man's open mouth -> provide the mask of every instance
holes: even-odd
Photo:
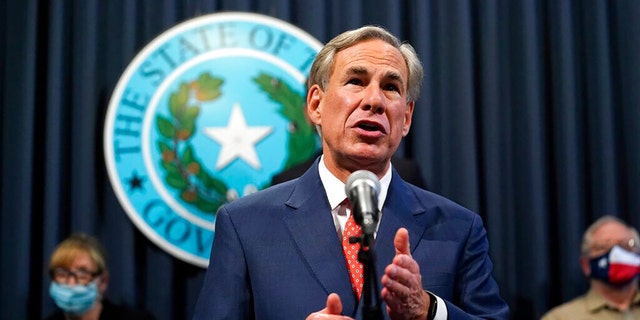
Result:
[[[358,129],[359,128],[368,131],[379,131],[384,132],[384,128],[380,125],[378,123],[365,121],[362,121],[357,124]]]

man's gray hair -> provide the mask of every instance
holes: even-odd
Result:
[[[605,224],[610,223],[618,223],[628,228],[631,232],[635,241],[636,247],[640,241],[640,237],[638,231],[632,226],[628,224],[622,220],[612,215],[604,215],[598,219],[587,228],[583,236],[581,247],[581,254],[586,257],[587,256],[592,245],[593,239],[593,235],[596,230]]]
[[[320,51],[316,56],[312,65],[307,81],[307,88],[311,88],[314,84],[318,84],[321,89],[325,90],[330,78],[336,53],[364,41],[378,39],[388,43],[399,50],[405,61],[408,69],[407,98],[408,101],[416,101],[420,94],[423,78],[423,67],[414,49],[410,44],[402,42],[388,31],[381,27],[375,26],[365,26],[358,29],[347,31],[337,36],[328,42]]]

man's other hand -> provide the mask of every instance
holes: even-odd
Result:
[[[325,308],[317,312],[310,314],[305,320],[323,320],[321,319],[330,320],[345,320],[354,319],[349,317],[341,315],[342,313],[342,304],[339,295],[335,293],[331,293],[327,298],[326,304]]]

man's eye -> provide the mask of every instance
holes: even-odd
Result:
[[[354,78],[349,80],[348,79],[347,84],[360,85],[362,84],[362,81],[360,79]]]
[[[384,90],[391,91],[398,91],[399,93],[399,89],[398,86],[397,86],[393,84],[388,84],[384,86]]]

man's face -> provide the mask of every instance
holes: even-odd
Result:
[[[613,221],[604,224],[597,228],[593,233],[590,241],[587,246],[587,250],[586,255],[582,256],[580,260],[581,267],[585,276],[590,276],[591,270],[589,259],[595,258],[607,253],[613,246],[617,245],[630,252],[640,253],[640,250],[638,240],[630,229],[617,222]]]
[[[408,71],[405,61],[397,49],[383,41],[377,39],[362,42],[340,51],[336,54],[332,71],[328,84],[324,91],[317,85],[310,87],[307,99],[309,117],[314,123],[322,127],[323,150],[327,167],[340,178],[357,169],[368,169],[381,176],[388,167],[390,158],[397,148],[401,140],[409,131],[414,106],[414,102],[407,102],[407,91]]]
[[[637,241],[634,237],[634,234],[625,226],[616,222],[611,222],[602,225],[594,231],[591,242],[589,245],[589,257],[596,257],[606,253],[615,245],[617,245],[628,251],[638,253],[639,249]]]

